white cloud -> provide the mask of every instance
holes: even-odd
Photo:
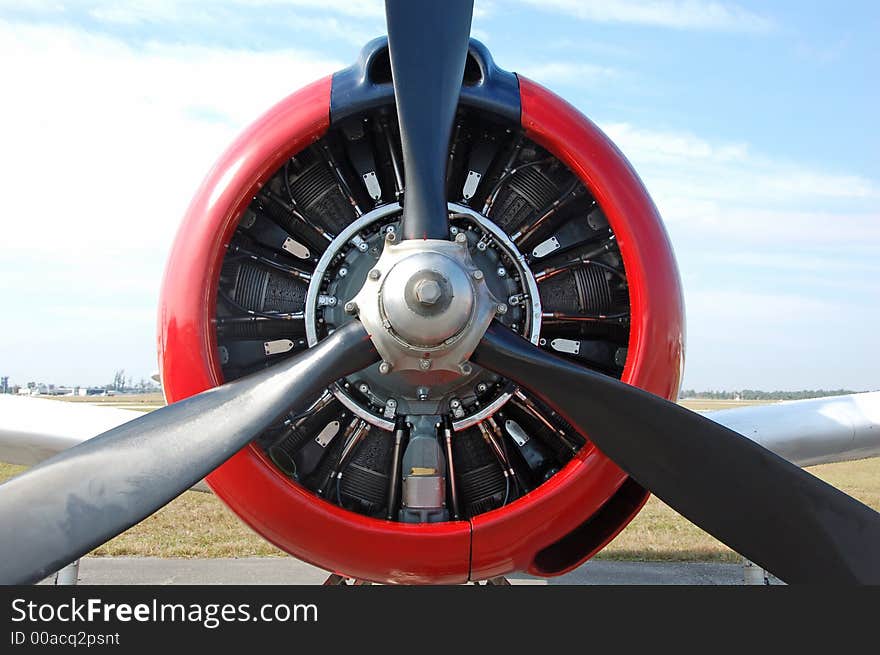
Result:
[[[632,162],[658,206],[669,231],[682,276],[688,320],[688,361],[685,385],[698,388],[876,388],[876,370],[880,364],[871,333],[880,316],[876,283],[880,258],[880,188],[874,179],[768,155],[752,144],[711,141],[693,134],[647,129],[623,123],[608,123],[601,125]]]
[[[94,19],[107,25],[128,26],[148,23],[191,24],[213,24],[255,15],[269,22],[296,25],[304,29],[316,29],[327,35],[340,37],[348,41],[355,41],[365,23],[385,28],[385,5],[383,0],[215,0],[209,4],[202,0],[127,0],[123,3],[116,0],[81,0],[77,6]],[[16,9],[45,14],[58,14],[64,11],[64,4],[43,0],[15,0],[9,4]],[[475,21],[485,19],[493,15],[494,3],[477,0],[473,13]],[[5,0],[0,0],[0,8],[5,4]],[[345,22],[340,22],[337,17],[343,18]]]
[[[528,4],[543,9],[557,12],[580,19],[604,23],[624,23],[690,30],[709,30],[739,32],[765,32],[773,29],[773,23],[770,19],[735,5],[709,0],[520,0]]]
[[[643,159],[664,164],[680,160],[693,160],[744,161],[748,152],[748,144],[734,144],[714,145],[692,134],[641,129],[626,123],[603,123],[602,128],[611,138],[628,152],[634,153]]]
[[[314,11],[322,14],[333,13],[353,18],[384,18],[384,2],[380,0],[225,0],[208,4],[201,0],[127,0],[124,4],[113,0],[93,0],[85,4],[90,5],[89,13],[96,19],[116,24],[134,24],[143,22],[185,20],[213,21],[227,10],[255,10],[272,20],[288,20],[302,16],[302,11]]]
[[[0,161],[0,173],[8,186],[17,189],[10,208],[28,221],[19,221],[2,247],[4,251],[19,245],[30,251],[35,245],[48,253],[78,253],[80,246],[105,247],[121,253],[166,242],[202,174],[237,131],[289,92],[338,68],[339,63],[297,51],[262,53],[183,46],[149,45],[137,50],[117,40],[54,27],[25,27],[0,24],[0,56],[7,64],[0,73],[0,81],[6,89],[15,89],[16,102],[3,103],[0,127],[5,156]],[[38,225],[54,238],[33,242],[33,229]],[[120,241],[120,229],[138,225],[145,229]]]
[[[668,222],[723,231],[762,226],[765,236],[788,229],[795,223],[801,226],[796,237],[816,238],[821,233],[827,234],[829,221],[840,226],[840,221],[864,231],[864,236],[876,236],[878,227],[876,211],[867,210],[880,195],[877,182],[859,175],[812,167],[808,164],[772,157],[755,151],[751,145],[743,143],[714,143],[691,134],[642,129],[625,123],[603,123],[602,128],[632,161]]]
[[[820,297],[814,288],[805,293],[778,291],[780,284],[773,276],[740,289],[693,289],[686,294],[688,321],[688,363],[683,387],[702,389],[826,389],[843,388],[866,390],[878,388],[876,349],[866,345],[874,342],[874,326],[880,317],[870,295],[853,300],[835,296]]]
[[[723,331],[714,331],[718,338],[727,335],[734,340],[755,329],[754,315],[763,316],[762,326],[766,329],[791,320],[819,316],[827,316],[839,309],[838,305],[814,297],[788,293],[777,293],[767,289],[745,290],[720,290],[708,291],[700,290],[690,292],[687,296],[687,307],[689,312],[704,321],[708,320],[714,323],[713,327],[723,324]]]
[[[244,126],[286,94],[341,67],[341,62],[297,50],[265,52],[151,44],[136,48],[115,39],[66,28],[0,23],[0,85],[7,90],[7,101],[0,105],[0,177],[4,182],[4,231],[0,246],[0,276],[7,279],[0,289],[4,301],[19,317],[0,326],[0,356],[7,374],[39,368],[59,370],[57,362],[22,347],[20,334],[31,344],[53,342],[53,351],[67,352],[67,358],[93,362],[76,368],[91,374],[80,382],[104,382],[107,338],[82,339],[88,330],[73,325],[95,323],[95,334],[133,329],[138,337],[128,355],[138,366],[126,362],[122,350],[113,364],[148,374],[154,369],[154,319],[125,323],[124,316],[154,315],[165,258],[182,215],[200,181],[219,154]],[[120,314],[74,312],[79,307],[118,307]]]
[[[520,65],[513,65],[511,69],[543,84],[553,84],[594,85],[598,82],[609,80],[619,76],[619,72],[613,68],[594,64],[564,61],[553,61],[541,63],[530,61],[525,61]]]
[[[384,12],[382,2],[344,2],[340,1],[316,2],[301,0],[227,0],[209,5],[203,2],[188,0],[149,0],[120,3],[95,0],[87,11],[92,18],[111,27],[147,24],[184,25],[196,29],[218,31],[236,27],[238,23],[260,17],[266,26],[283,25],[294,32],[305,32],[325,38],[360,46],[376,36],[384,27]]]
[[[846,244],[854,252],[876,251],[880,243],[880,214],[877,210],[880,188],[876,180],[844,172],[824,169],[763,154],[749,144],[712,142],[692,134],[650,130],[622,123],[603,123],[602,128],[632,162],[656,203],[676,243],[684,246],[680,252],[686,257],[692,246],[721,250],[748,247],[759,249],[814,246],[839,248]]]

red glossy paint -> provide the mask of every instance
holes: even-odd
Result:
[[[563,572],[543,570],[533,563],[536,552],[568,534],[612,498],[627,477],[595,448],[587,448],[544,486],[508,506],[466,522],[414,525],[371,519],[327,503],[281,475],[257,448],[248,446],[208,477],[208,482],[221,499],[257,532],[284,550],[318,566],[352,576],[384,582],[457,583],[472,577],[483,578],[522,569],[545,575]],[[330,78],[326,78],[286,98],[245,131],[218,161],[196,194],[179,231],[166,271],[160,304],[159,329],[160,362],[167,401],[176,401],[222,383],[211,317],[215,310],[216,286],[225,249],[241,213],[258,189],[290,156],[325,134],[329,124]],[[549,91],[522,79],[523,124],[530,136],[563,160],[584,180],[604,209],[619,239],[630,284],[633,325],[624,380],[670,398],[677,392],[682,351],[683,312],[678,277],[670,247],[657,212],[629,164],[592,123]],[[631,504],[607,534],[607,540],[627,523],[638,507]],[[585,560],[595,548],[584,552]]]
[[[631,165],[605,134],[579,111],[543,86],[520,76],[521,122],[528,136],[563,161],[578,175],[599,203],[615,233],[624,262],[630,292],[631,328],[627,359],[621,380],[669,399],[677,397],[684,355],[684,308],[680,280],[672,248],[657,209]],[[578,527],[614,495],[628,477],[594,447],[533,493],[502,509],[473,518],[472,577],[485,578],[511,570],[525,570],[538,575],[559,575],[588,559],[622,530],[647,500],[647,492],[641,502],[626,504],[617,517],[607,518],[601,539],[584,541],[592,545],[581,556],[560,569],[544,570],[533,561],[536,553]]]

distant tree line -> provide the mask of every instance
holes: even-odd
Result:
[[[109,391],[124,392],[132,392],[143,393],[160,391],[161,387],[151,380],[141,378],[136,384],[130,376],[126,377],[124,368],[115,371],[112,383],[105,385],[104,388]]]
[[[26,389],[33,395],[45,394],[52,395],[70,395],[82,391],[84,396],[86,389],[91,396],[93,391],[100,391],[123,393],[153,393],[161,391],[161,386],[151,379],[141,378],[136,383],[131,376],[126,376],[124,369],[117,369],[114,374],[112,383],[96,386],[75,385],[71,386],[50,384],[34,381],[30,381],[23,385],[10,383],[10,376],[0,376],[0,394],[18,394],[20,390]]]
[[[845,389],[827,390],[822,389],[816,390],[782,391],[766,391],[746,389],[735,391],[696,391],[692,389],[685,389],[680,392],[679,397],[683,399],[747,400],[794,400],[852,394],[857,392]]]

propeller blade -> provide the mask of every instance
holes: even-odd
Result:
[[[525,387],[585,434],[604,453],[641,484],[681,514],[741,554],[790,583],[880,583],[880,514],[739,434],[683,407],[545,352],[494,322],[472,356],[472,361]]]
[[[355,320],[308,350],[266,370],[226,384],[144,415],[61,453],[0,486],[0,584],[23,584],[36,582],[155,512],[219,466],[292,408],[301,408],[333,382],[378,360],[378,356],[361,324]]]
[[[405,175],[402,227],[403,239],[448,239],[448,222],[445,174],[450,137],[463,79],[473,8],[473,0],[455,0],[420,2],[409,0],[386,0],[386,16],[393,83],[400,128]]]

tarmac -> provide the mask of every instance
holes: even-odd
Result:
[[[94,558],[89,557],[81,560],[79,571],[79,584],[97,585],[319,585],[327,579],[328,572],[292,558],[257,557],[253,558],[179,559],[120,557]],[[591,560],[572,572],[555,578],[538,578],[521,573],[513,573],[506,578],[514,585],[741,585],[744,571],[742,564],[661,562],[624,562],[600,560]],[[778,580],[771,578],[770,584],[781,584]],[[51,578],[41,584],[52,584]]]

